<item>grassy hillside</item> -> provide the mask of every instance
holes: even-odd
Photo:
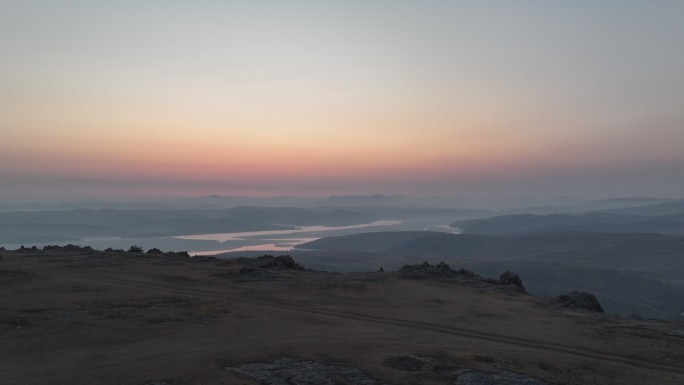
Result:
[[[489,276],[494,276],[509,268],[521,274],[534,294],[557,294],[571,290],[591,291],[604,301],[608,310],[615,313],[628,315],[634,313],[654,317],[680,317],[684,309],[684,280],[684,236],[652,234],[621,234],[575,233],[508,235],[451,234],[430,232],[379,232],[326,238],[300,245],[302,249],[317,250],[301,257],[303,261],[309,261],[317,268],[336,270],[346,264],[358,268],[375,269],[379,266],[397,269],[402,263],[415,263],[425,259],[433,261],[444,260]]]

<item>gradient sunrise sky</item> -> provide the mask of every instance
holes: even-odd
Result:
[[[505,194],[606,196],[683,196],[684,186],[684,1],[175,1],[62,1],[0,0],[0,202],[219,194],[232,195],[304,195],[392,193],[443,195]]]

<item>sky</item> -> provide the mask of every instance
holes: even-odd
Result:
[[[510,195],[607,197],[612,196],[684,197],[684,1],[430,1],[208,1],[0,0],[0,202],[214,195],[288,195],[401,194],[457,196]]]

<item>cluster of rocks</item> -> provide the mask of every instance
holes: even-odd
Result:
[[[164,252],[157,248],[151,248],[145,253],[147,254],[164,256],[171,257],[185,257],[189,259],[190,255],[187,251],[173,252]],[[144,249],[141,247],[136,245],[132,245],[128,250],[129,253],[143,253]],[[104,251],[113,252],[123,252],[123,249],[116,249],[108,248]]]
[[[300,361],[290,358],[282,358],[276,360],[272,363],[255,363],[243,365],[236,367],[229,367],[225,369],[246,375],[264,384],[275,385],[333,385],[339,383],[339,379],[343,379],[343,383],[353,385],[375,385],[379,383],[358,369],[338,364],[327,364],[314,361]]]
[[[431,278],[442,278],[459,277],[480,280],[491,284],[509,286],[522,293],[527,293],[521,279],[518,274],[508,271],[504,272],[498,280],[492,279],[486,279],[469,270],[463,269],[454,270],[448,264],[441,262],[435,265],[431,265],[427,261],[420,264],[410,265],[407,264],[401,267],[398,273],[401,278],[410,278],[414,279]]]
[[[313,361],[300,361],[290,358],[281,358],[269,363],[256,363],[246,364],[235,367],[226,367],[225,370],[235,372],[254,379],[263,384],[276,385],[332,385],[342,383],[352,385],[375,385],[380,383],[359,369],[339,364],[329,364]],[[471,370],[467,370],[456,377],[455,385],[547,385],[546,383],[532,377],[509,371],[499,371],[490,373]],[[411,362],[413,371],[419,371],[425,366],[424,362]]]
[[[80,252],[94,252],[96,250],[89,246],[81,246],[72,244],[68,244],[63,246],[55,245],[47,245],[42,247],[42,251]],[[190,254],[186,251],[174,252],[171,251],[165,252],[157,248],[151,248],[145,253],[150,254],[171,257],[182,257],[191,258]],[[143,253],[144,249],[139,246],[135,245],[130,247],[127,252],[132,253]],[[103,250],[106,252],[125,253],[124,249],[114,249],[110,247]],[[36,246],[26,247],[22,245],[19,250],[27,250],[36,251],[40,250]],[[194,257],[193,259],[199,258],[200,259],[207,259],[207,257]],[[4,251],[4,248],[0,248],[0,251]]]
[[[158,255],[171,256],[190,257],[190,255],[187,251],[171,252],[164,252],[161,250],[157,248],[151,248],[145,253],[148,254]]]
[[[282,271],[286,270],[305,271],[311,271],[296,263],[290,255],[282,255],[275,257],[271,255],[265,255],[257,258],[239,258],[238,261],[242,264],[247,266],[241,268],[238,272],[239,275],[246,275],[253,278],[269,278],[282,277],[279,275],[268,271],[270,270],[278,270]]]
[[[507,285],[515,287],[520,292],[526,293],[526,290],[519,275],[513,272],[506,270],[500,277],[498,283],[502,285]]]
[[[407,264],[401,267],[398,272],[400,277],[405,278],[412,278],[416,279],[438,277],[458,277],[456,276],[471,278],[476,278],[480,279],[483,278],[469,270],[463,269],[455,270],[450,268],[448,264],[441,262],[435,265],[431,265],[427,261],[420,264],[410,265]]]
[[[546,385],[546,383],[534,378],[517,373],[508,371],[502,371],[493,373],[489,373],[477,371],[469,371],[458,376],[455,385]]]
[[[52,245],[47,245],[42,248],[45,251],[68,251],[72,252],[83,251],[93,251],[93,248],[89,246],[82,247],[77,245],[72,244],[68,244],[64,246]]]
[[[599,312],[603,313],[604,311],[597,299],[594,295],[589,293],[583,292],[578,292],[574,291],[567,294],[557,297],[557,300],[566,307],[582,309],[591,311],[595,312]]]
[[[295,262],[291,256],[287,255],[282,255],[275,257],[271,255],[266,255],[259,257],[254,260],[255,267],[263,269],[284,270],[296,270],[303,271],[307,269]]]

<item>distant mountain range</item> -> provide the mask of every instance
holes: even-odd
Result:
[[[498,216],[480,219],[464,220],[453,222],[451,226],[459,229],[465,234],[523,234],[541,232],[590,232],[613,233],[648,233],[671,234],[684,234],[684,213],[651,215],[629,215],[606,212],[578,214],[554,214],[546,215],[524,214]],[[631,211],[649,212],[653,208],[631,209]]]
[[[652,205],[628,207],[624,207],[602,210],[601,212],[625,215],[651,215],[655,216],[662,215],[667,215],[680,214],[684,213],[684,201],[673,201],[671,202],[666,202]]]
[[[483,260],[522,259],[574,263],[581,260],[583,265],[592,265],[600,267],[622,268],[628,264],[632,267],[636,262],[640,269],[648,270],[651,265],[657,262],[670,261],[672,267],[681,266],[684,277],[684,258],[682,254],[684,247],[684,236],[678,235],[648,234],[623,234],[579,233],[543,233],[515,235],[454,234],[426,231],[410,231],[406,232],[370,232],[341,236],[327,237],[298,245],[297,249],[308,250],[341,251],[376,251],[409,254],[436,255]]]

